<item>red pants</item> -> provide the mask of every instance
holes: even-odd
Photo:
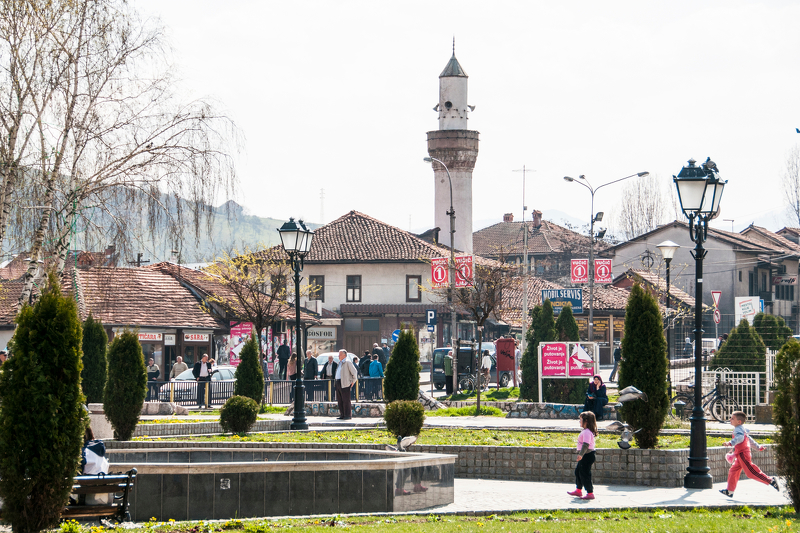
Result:
[[[737,486],[740,475],[743,469],[747,477],[768,485],[772,479],[761,471],[751,460],[751,452],[748,440],[735,446],[734,451],[735,460],[730,468],[727,481],[727,491],[734,492]]]

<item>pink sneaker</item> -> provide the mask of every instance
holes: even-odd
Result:
[[[582,490],[580,489],[574,489],[576,490],[566,493],[569,495],[577,497],[582,497]]]
[[[595,498],[594,494],[592,493],[587,493],[586,495],[581,497],[581,499],[586,500],[594,500]]]

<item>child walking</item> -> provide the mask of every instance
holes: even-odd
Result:
[[[596,418],[594,413],[590,411],[580,413],[580,424],[583,429],[578,437],[577,444],[578,455],[577,457],[578,463],[575,470],[576,484],[576,490],[567,493],[585,500],[594,500],[591,468],[595,461],[595,438],[597,434]],[[583,487],[587,492],[585,497],[582,492]]]
[[[740,476],[743,469],[748,477],[762,483],[767,484],[779,491],[779,486],[776,478],[771,478],[763,473],[752,461],[751,457],[750,442],[760,451],[764,451],[764,447],[760,445],[749,435],[749,430],[743,427],[746,420],[746,414],[740,410],[731,414],[730,423],[734,428],[731,440],[723,445],[728,446],[734,446],[732,464],[729,471],[726,489],[720,490],[721,493],[732,498]]]

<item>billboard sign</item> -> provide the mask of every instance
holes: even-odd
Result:
[[[571,283],[588,283],[588,259],[571,259]]]
[[[569,369],[568,373],[570,377],[581,376],[592,376],[595,372],[595,359],[586,350],[583,345],[575,343],[573,346],[572,352],[569,358]]]
[[[752,326],[753,320],[755,316],[761,309],[761,304],[758,296],[750,296],[746,297],[735,297],[735,323],[739,323],[745,317]]]
[[[579,314],[583,312],[583,300],[582,289],[576,288],[572,289],[545,289],[541,291],[542,302],[549,299],[553,307],[554,314],[559,314],[564,307],[571,305],[573,314]]]
[[[779,275],[772,277],[772,285],[778,286],[789,285],[797,285],[797,276],[791,275]]]
[[[566,376],[567,364],[567,343],[554,343],[548,342],[541,345],[542,376]]]
[[[596,283],[612,283],[612,259],[594,259],[595,280]]]
[[[448,259],[446,258],[435,258],[431,260],[431,283],[433,288],[442,288],[447,286],[449,282]]]
[[[455,258],[456,267],[455,278],[455,288],[462,288],[470,286],[473,281],[473,268],[474,260],[472,255],[457,255]]]

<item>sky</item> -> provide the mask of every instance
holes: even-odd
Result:
[[[523,165],[527,169],[525,202],[529,210],[558,211],[587,224],[591,213],[589,191],[562,177],[584,175],[594,187],[645,170],[658,177],[666,190],[688,159],[716,161],[726,185],[721,214],[712,226],[739,231],[754,221],[774,231],[792,223],[786,215],[781,184],[787,157],[800,140],[795,128],[800,126],[800,31],[800,3],[790,1],[554,2],[532,1],[377,1],[132,0],[144,18],[165,25],[174,63],[187,97],[211,99],[234,120],[244,137],[243,149],[236,159],[240,185],[236,199],[254,215],[284,219],[291,216],[326,224],[354,209],[401,228],[421,231],[434,226],[433,171],[422,159],[427,155],[426,131],[437,130],[438,77],[451,56],[454,36],[456,57],[469,76],[469,103],[475,106],[468,128],[480,132],[480,149],[473,175],[473,218],[476,230],[510,212],[519,220],[522,214]],[[625,182],[602,188],[595,194],[595,210],[614,215]]]

